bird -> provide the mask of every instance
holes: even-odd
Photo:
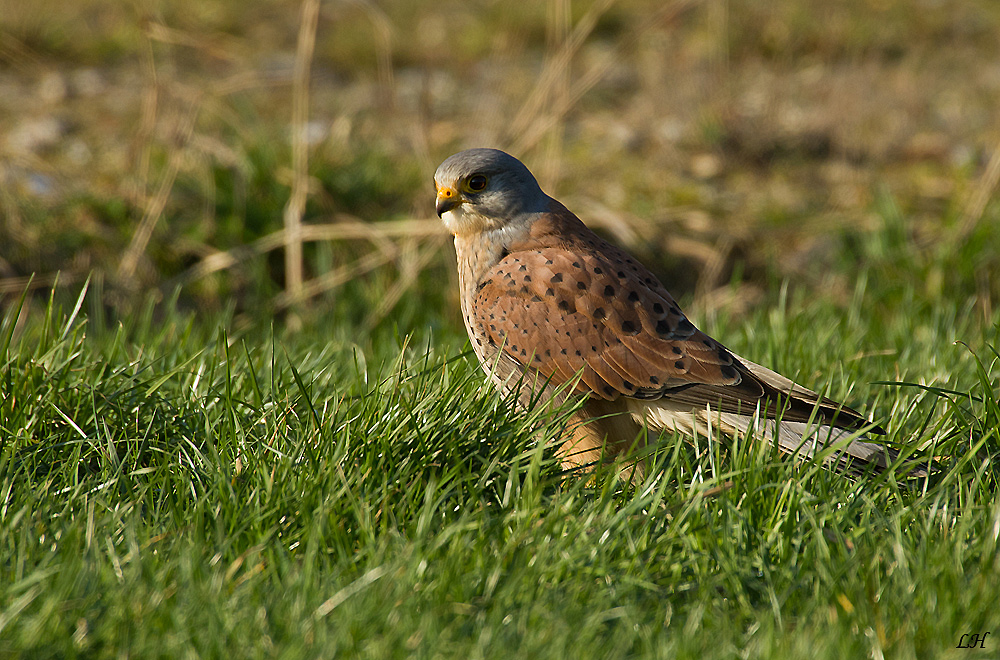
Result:
[[[565,437],[558,439],[556,452],[565,471],[586,470],[599,462],[620,459],[633,478],[644,474],[644,460],[632,460],[663,430],[690,436],[710,434],[712,430],[771,439],[781,450],[807,459],[830,447],[821,457],[833,469],[856,475],[868,469],[881,472],[891,465],[897,452],[868,438],[886,431],[850,407],[820,395],[763,366],[743,358],[694,326],[658,278],[634,257],[597,235],[563,204],[544,193],[530,170],[514,156],[497,149],[475,147],[445,158],[434,174],[437,214],[455,239],[462,316],[475,354],[493,384],[502,391],[515,394],[520,405],[561,404],[573,397],[583,398]]]

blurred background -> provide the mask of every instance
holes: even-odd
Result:
[[[76,290],[90,276],[108,315],[125,314],[140,300],[172,298],[191,310],[232,309],[239,321],[271,314],[299,319],[320,309],[372,327],[390,320],[404,328],[440,322],[460,329],[452,247],[433,210],[432,173],[441,160],[461,148],[492,145],[512,152],[535,172],[544,188],[604,234],[638,254],[697,315],[721,310],[737,317],[787,282],[847,305],[860,269],[927,297],[973,298],[987,320],[1000,296],[1000,211],[995,197],[1000,171],[1000,4],[994,0],[682,0],[472,1],[166,0],[0,0],[0,295],[6,307],[28,286],[43,299],[52,286]]]

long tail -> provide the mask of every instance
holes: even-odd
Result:
[[[712,410],[711,405],[694,412],[686,405],[663,399],[652,402],[629,400],[629,408],[634,420],[653,429],[673,429],[689,435],[715,435],[719,433],[744,435],[750,433],[761,442],[776,442],[781,451],[804,458],[811,458],[823,454],[824,463],[836,470],[853,475],[860,475],[870,468],[876,472],[882,472],[898,461],[898,452],[874,441],[858,431],[805,422],[764,419],[762,415],[750,415]],[[928,475],[929,462],[912,460],[897,466],[897,474],[910,478]]]
[[[842,472],[854,475],[862,474],[871,466],[877,474],[887,469],[898,459],[898,452],[881,444],[871,442],[869,438],[854,431],[823,425],[812,425],[805,423],[768,420],[764,421],[754,417],[729,413],[719,413],[717,418],[728,431],[744,434],[752,430],[759,438],[774,439],[782,451],[809,459],[828,449],[832,449],[824,459],[824,463]],[[909,478],[927,476],[927,465],[921,465],[913,460],[901,465],[901,474]]]

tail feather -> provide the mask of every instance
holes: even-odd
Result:
[[[898,456],[897,452],[883,445],[870,442],[869,438],[854,431],[828,426],[818,426],[800,422],[778,422],[767,420],[763,430],[753,417],[725,413],[720,416],[724,424],[743,434],[752,430],[764,438],[775,440],[782,451],[791,454],[797,454],[804,458],[812,458],[829,448],[833,449],[824,459],[824,463],[841,471],[852,474],[862,474],[871,464],[876,472],[881,472],[888,468]],[[920,476],[911,472],[912,476]]]
[[[751,432],[758,439],[776,442],[779,449],[786,453],[795,454],[803,458],[813,458],[832,448],[823,458],[824,463],[833,469],[857,476],[870,468],[877,472],[886,471],[898,458],[898,452],[881,444],[875,443],[859,431],[797,421],[777,421],[754,415],[715,411],[708,407],[697,412],[671,405],[666,399],[653,402],[639,402],[629,407],[633,417],[654,429],[672,429],[687,434],[707,435],[710,431],[744,435]],[[911,461],[902,465],[900,474],[909,477],[927,476],[927,466]]]

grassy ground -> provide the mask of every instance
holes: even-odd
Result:
[[[959,658],[1000,654],[998,453],[1000,449],[1000,207],[995,200],[1000,164],[999,5],[983,1],[903,2],[651,3],[327,3],[320,6],[308,94],[295,84],[301,3],[103,2],[0,3],[0,545],[0,657],[536,657]],[[516,409],[485,386],[459,321],[452,250],[431,212],[430,177],[438,161],[460,147],[506,146],[531,165],[549,191],[655,268],[703,328],[742,354],[873,415],[895,445],[939,459],[936,478],[901,484],[890,475],[848,480],[810,463],[795,464],[749,439],[700,439],[694,446],[666,434],[647,482],[629,487],[608,470],[587,481],[564,474],[539,439],[559,435],[566,419]],[[307,193],[300,219],[315,233],[302,247],[303,292],[291,294],[283,217],[296,186]],[[988,633],[983,650],[957,649],[965,633]],[[288,119],[305,100],[305,132]]]
[[[869,274],[846,310],[799,296],[761,308],[739,325],[709,324],[735,348],[872,411],[889,429],[889,441],[940,457],[943,471],[935,480],[901,484],[886,476],[848,480],[810,463],[795,465],[765,446],[744,440],[688,445],[668,435],[648,481],[630,489],[608,472],[590,481],[566,477],[535,438],[559,433],[563,420],[516,411],[486,387],[460,334],[420,330],[405,341],[384,330],[368,336],[310,330],[290,335],[261,326],[234,333],[229,318],[212,322],[169,311],[103,327],[84,314],[95,306],[92,290],[74,307],[52,307],[11,336],[13,313],[4,324],[3,448],[0,454],[0,654],[7,656],[209,656],[528,657],[963,657],[971,651],[954,649],[963,633],[997,631],[1000,578],[997,549],[1000,421],[996,326],[985,325],[969,300],[932,306],[912,295],[872,311],[867,301],[886,290]],[[928,383],[928,387],[870,385],[884,379]],[[734,487],[709,498],[705,491],[727,482]]]

